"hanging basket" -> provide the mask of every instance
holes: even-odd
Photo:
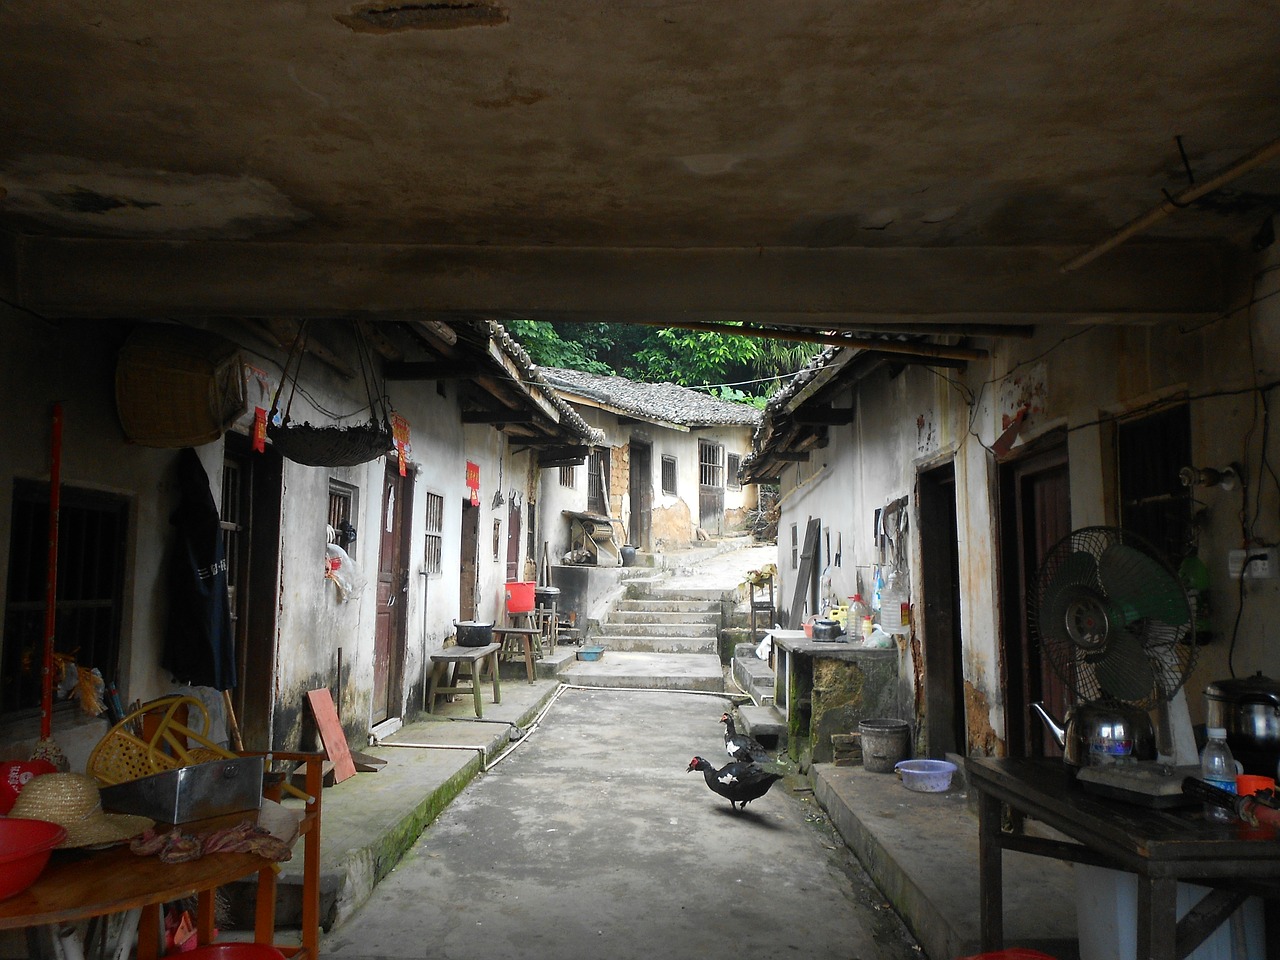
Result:
[[[307,342],[307,324],[302,325],[291,349],[268,418],[267,434],[276,450],[286,459],[309,466],[338,467],[353,466],[371,461],[388,454],[394,447],[394,438],[390,424],[389,404],[376,387],[374,365],[361,323],[355,323],[356,348],[369,402],[370,417],[365,423],[351,426],[316,425],[291,419],[289,413],[297,386]],[[280,412],[280,399],[287,386],[288,394],[284,410]]]
[[[393,437],[389,425],[371,420],[364,424],[350,427],[324,426],[288,421],[278,426],[269,424],[267,433],[275,449],[288,459],[303,465],[333,467],[353,466],[371,461],[387,454],[393,447]]]

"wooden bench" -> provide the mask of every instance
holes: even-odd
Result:
[[[427,709],[429,713],[434,713],[436,696],[469,692],[473,694],[476,717],[483,717],[483,706],[481,694],[481,674],[487,658],[492,680],[495,705],[500,703],[500,687],[498,663],[499,643],[492,643],[482,646],[453,646],[431,655],[432,669],[429,688]],[[470,675],[458,675],[459,665],[469,664]],[[459,686],[458,682],[466,677],[471,681],[468,686]],[[447,671],[451,671],[447,685],[441,685]]]

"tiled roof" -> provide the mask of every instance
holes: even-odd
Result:
[[[725,401],[673,383],[642,383],[615,376],[604,376],[570,369],[539,367],[545,380],[570,398],[577,396],[606,406],[619,412],[689,427],[720,425],[745,425],[754,427],[761,422],[761,412],[753,406]]]

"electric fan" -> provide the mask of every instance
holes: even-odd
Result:
[[[1080,770],[1077,780],[1122,794],[1122,798],[1161,797],[1176,803],[1184,767],[1195,767],[1197,758],[1183,686],[1198,656],[1190,600],[1177,574],[1143,538],[1115,527],[1079,527],[1050,548],[1041,566],[1027,608],[1032,640],[1078,702],[1118,702],[1133,708],[1158,711],[1157,738],[1163,763],[1093,764]]]

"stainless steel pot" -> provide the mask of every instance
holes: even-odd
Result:
[[[1040,702],[1029,706],[1045,723],[1064,753],[1064,762],[1071,766],[1103,765],[1127,758],[1138,760],[1155,760],[1157,755],[1154,731],[1148,713],[1124,704],[1110,701],[1077,703],[1068,708],[1064,725],[1059,725]]]
[[[1226,730],[1228,746],[1247,774],[1275,777],[1280,759],[1280,683],[1258,673],[1251,677],[1226,679],[1213,682],[1205,690],[1206,719],[1208,727],[1220,727]]]

